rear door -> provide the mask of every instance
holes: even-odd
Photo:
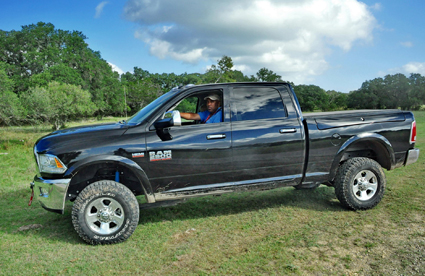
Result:
[[[301,180],[305,154],[304,135],[300,121],[292,104],[288,88],[284,86],[266,86],[238,86],[233,88],[231,92],[232,149],[233,155],[234,181],[243,183],[271,181],[289,184]]]

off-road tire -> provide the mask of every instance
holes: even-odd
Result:
[[[359,157],[350,159],[345,162],[339,167],[334,184],[336,196],[343,206],[353,210],[365,210],[375,207],[381,200],[384,194],[386,183],[385,175],[379,163],[371,159]]]
[[[88,243],[93,245],[104,244],[109,244],[123,242],[131,236],[138,224],[139,218],[139,205],[137,200],[133,193],[126,187],[120,183],[108,180],[93,183],[83,189],[75,201],[72,210],[72,222],[76,231],[83,240]]]

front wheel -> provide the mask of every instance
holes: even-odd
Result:
[[[335,193],[341,204],[348,208],[355,210],[364,210],[372,208],[380,202],[384,194],[386,183],[385,175],[380,165],[374,160],[367,158],[352,158],[343,163],[338,170],[335,180]]]
[[[126,240],[134,231],[137,226],[139,218],[139,205],[135,196],[128,188],[121,184],[113,181],[106,180],[93,183],[85,188],[79,195],[75,201],[72,210],[72,220],[75,230],[84,241],[90,244],[108,244],[121,242]]]

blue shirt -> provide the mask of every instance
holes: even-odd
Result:
[[[210,112],[208,110],[198,113],[201,119],[201,122],[204,123],[217,123],[222,122],[222,110],[220,106],[215,113],[216,114],[212,114],[210,118],[205,122],[205,121],[208,117],[210,114]]]

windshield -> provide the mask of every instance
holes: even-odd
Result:
[[[146,106],[137,113],[130,118],[127,123],[129,125],[137,125],[146,120],[151,114],[155,112],[158,107],[162,106],[163,103],[166,102],[175,95],[175,92],[179,90],[174,89],[169,92],[161,96]]]

